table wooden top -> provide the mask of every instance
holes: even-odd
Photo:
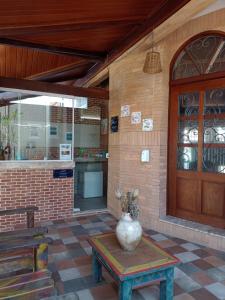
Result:
[[[150,238],[146,236],[142,236],[141,242],[135,250],[130,252],[123,250],[119,244],[115,234],[116,233],[109,233],[96,235],[91,237],[89,241],[92,247],[103,257],[106,262],[113,270],[117,275],[122,276],[126,276],[150,270],[165,268],[171,266],[178,264],[179,260],[175,257],[171,255],[154,243]]]

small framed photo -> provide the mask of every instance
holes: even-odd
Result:
[[[141,122],[141,112],[132,112],[131,117],[131,124],[140,124]]]
[[[70,160],[72,159],[71,152],[71,144],[60,144],[60,160]]]
[[[121,106],[121,117],[125,117],[130,116],[130,105],[125,105]]]
[[[152,131],[153,129],[153,119],[149,119],[151,118],[147,119],[143,119],[142,130],[145,131]]]

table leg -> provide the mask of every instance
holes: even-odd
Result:
[[[166,280],[161,281],[160,284],[160,300],[173,300],[173,290],[174,274],[174,270],[173,268],[166,270]]]
[[[119,300],[131,300],[132,292],[132,285],[131,281],[127,280],[127,281],[120,282],[119,287]]]
[[[96,253],[94,249],[92,249],[92,267],[94,280],[97,282],[100,282],[102,279],[102,266],[100,262],[98,260],[96,256]]]

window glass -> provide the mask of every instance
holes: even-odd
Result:
[[[192,77],[200,75],[207,74],[215,72],[220,72],[225,70],[225,38],[220,36],[214,35],[209,35],[196,39],[188,44],[181,52],[177,58],[173,68],[173,80]]]
[[[177,151],[177,169],[182,170],[191,170],[196,171],[197,169],[197,163],[198,151],[197,147],[188,147],[178,146]]]
[[[0,95],[0,154],[1,160],[73,160],[73,154],[74,126],[73,120],[74,108],[87,108],[87,98],[77,97],[71,99],[56,97],[19,94],[8,92],[2,92]]]
[[[205,94],[204,103],[204,114],[207,115],[213,114],[214,115],[225,113],[225,88],[220,88],[218,89],[214,89],[206,90]]]
[[[220,88],[218,89],[214,89],[206,90],[204,100],[204,112],[203,135],[203,150],[202,167],[204,172],[225,173],[225,121],[224,117],[225,109],[225,88]]]
[[[185,116],[198,115],[199,111],[199,93],[197,92],[192,92],[188,93],[184,93],[180,95],[179,94],[178,101],[179,102],[178,109],[178,114],[181,116]]]
[[[195,121],[189,120],[187,121],[179,121],[178,128],[178,143],[185,144],[197,144],[198,142],[198,121]]]

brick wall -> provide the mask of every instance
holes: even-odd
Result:
[[[41,222],[45,222],[49,220],[53,220],[71,217],[73,205],[72,201],[73,191],[73,178],[59,179],[53,179],[53,169],[9,169],[8,171],[0,170],[0,210],[16,208],[22,206],[34,205],[39,207],[39,211],[35,213],[35,220],[37,223]],[[26,223],[25,215],[12,215],[14,216],[0,217],[0,231],[11,230],[16,227],[23,227]]]
[[[162,64],[163,72],[155,75],[147,74],[143,73],[143,66],[147,51],[149,51],[151,35],[127,54],[113,63],[109,68],[110,81],[109,86],[110,93],[109,110],[109,116],[120,116],[121,105],[129,104],[132,112],[142,111],[142,118],[152,118],[154,122],[154,128],[152,132],[143,132],[140,124],[132,125],[129,117],[119,118],[119,132],[109,134],[109,152],[110,156],[109,160],[108,185],[108,207],[115,216],[119,217],[121,213],[119,203],[115,197],[115,191],[117,187],[122,187],[125,191],[135,187],[140,189],[140,197],[139,202],[141,210],[140,219],[144,226],[182,238],[183,236],[188,240],[206,244],[212,247],[225,250],[225,238],[217,237],[199,230],[167,222],[162,219],[166,214],[167,192],[167,146],[169,91],[169,76],[170,63],[176,52],[183,43],[193,36],[201,32],[211,30],[218,30],[225,31],[225,9],[191,20],[172,33],[168,34],[165,39],[161,39],[154,48],[160,52]],[[142,149],[151,149],[151,158],[149,163],[141,163],[140,158]],[[168,27],[173,25],[178,19],[172,17],[168,22]],[[156,40],[160,37],[160,27],[157,28],[154,36]],[[182,9],[179,14],[182,15]]]

